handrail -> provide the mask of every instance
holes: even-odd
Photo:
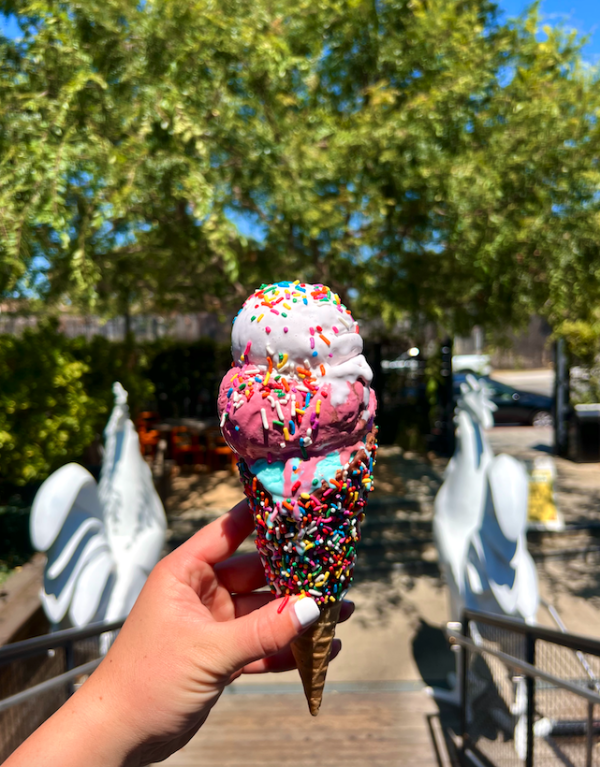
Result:
[[[536,640],[545,641],[575,650],[578,650],[600,656],[600,641],[577,634],[565,634],[556,630],[534,624],[529,624],[517,619],[500,616],[496,614],[465,609],[463,613],[465,619],[476,622],[480,622],[503,629],[532,637]]]
[[[451,633],[449,637],[450,644],[457,644],[475,653],[482,655],[487,653],[499,659],[507,666],[522,672],[527,676],[542,679],[557,687],[560,687],[572,693],[580,696],[594,704],[600,704],[600,695],[586,688],[567,681],[543,671],[536,667],[524,661],[518,659],[505,653],[478,645],[465,638],[460,634]]]
[[[23,703],[31,698],[71,682],[78,676],[91,673],[99,665],[103,658],[99,658],[63,673],[32,687],[4,699],[0,700],[0,713],[16,705]]]
[[[36,655],[48,650],[99,635],[103,633],[118,630],[123,626],[124,619],[107,623],[96,623],[80,628],[66,629],[6,645],[0,648],[0,665],[13,661]]]
[[[600,681],[594,673],[590,665],[581,651],[577,650],[575,653],[576,658],[594,685],[596,689],[600,694]],[[556,609],[553,605],[542,598],[540,601],[546,608],[562,633],[564,634],[568,633],[566,627]]]

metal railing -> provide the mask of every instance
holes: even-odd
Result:
[[[0,763],[44,721],[56,711],[75,690],[76,683],[90,674],[98,665],[124,621],[94,624],[80,629],[68,629],[10,644],[0,648],[0,757]]]
[[[600,677],[600,641],[495,615],[467,610],[463,615],[462,632],[449,632],[450,643],[461,648],[459,669],[461,698],[460,751],[463,759],[473,764],[503,767],[545,765],[549,767],[592,767],[600,723],[593,716],[599,703],[598,684]]]

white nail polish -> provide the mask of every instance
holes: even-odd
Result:
[[[320,614],[319,608],[315,601],[312,598],[306,597],[295,602],[294,607],[295,612],[302,628],[304,628],[315,622],[318,618]]]

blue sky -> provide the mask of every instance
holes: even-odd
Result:
[[[600,60],[600,0],[542,0],[541,10],[543,18],[543,22],[553,24],[563,23],[568,27],[576,29],[580,34],[590,35],[590,41],[585,49],[586,55],[592,61]],[[530,4],[530,0],[495,0],[508,16],[520,15]],[[11,37],[18,35],[18,28],[13,19],[5,19],[0,14],[0,31]]]
[[[542,0],[541,6],[542,22],[552,25],[562,23],[569,28],[575,29],[581,34],[585,34],[591,38],[585,49],[585,56],[596,63],[600,58],[600,0]],[[528,0],[496,0],[501,9],[505,11],[508,16],[518,16],[531,4]]]

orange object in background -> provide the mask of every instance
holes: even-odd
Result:
[[[171,455],[173,460],[180,466],[190,462],[193,465],[204,463],[206,451],[205,447],[199,443],[198,435],[191,432],[187,427],[181,426],[177,426],[172,429],[170,433],[171,441]],[[188,457],[192,460],[188,461]]]
[[[154,457],[160,437],[160,432],[150,427],[159,420],[159,414],[149,411],[145,411],[139,415],[135,422],[136,429],[139,437],[140,449],[143,456],[149,456]]]
[[[209,428],[205,433],[207,446],[207,462],[210,470],[213,471],[221,467],[223,464],[228,465],[232,472],[235,472],[238,458],[225,441],[219,428]]]

